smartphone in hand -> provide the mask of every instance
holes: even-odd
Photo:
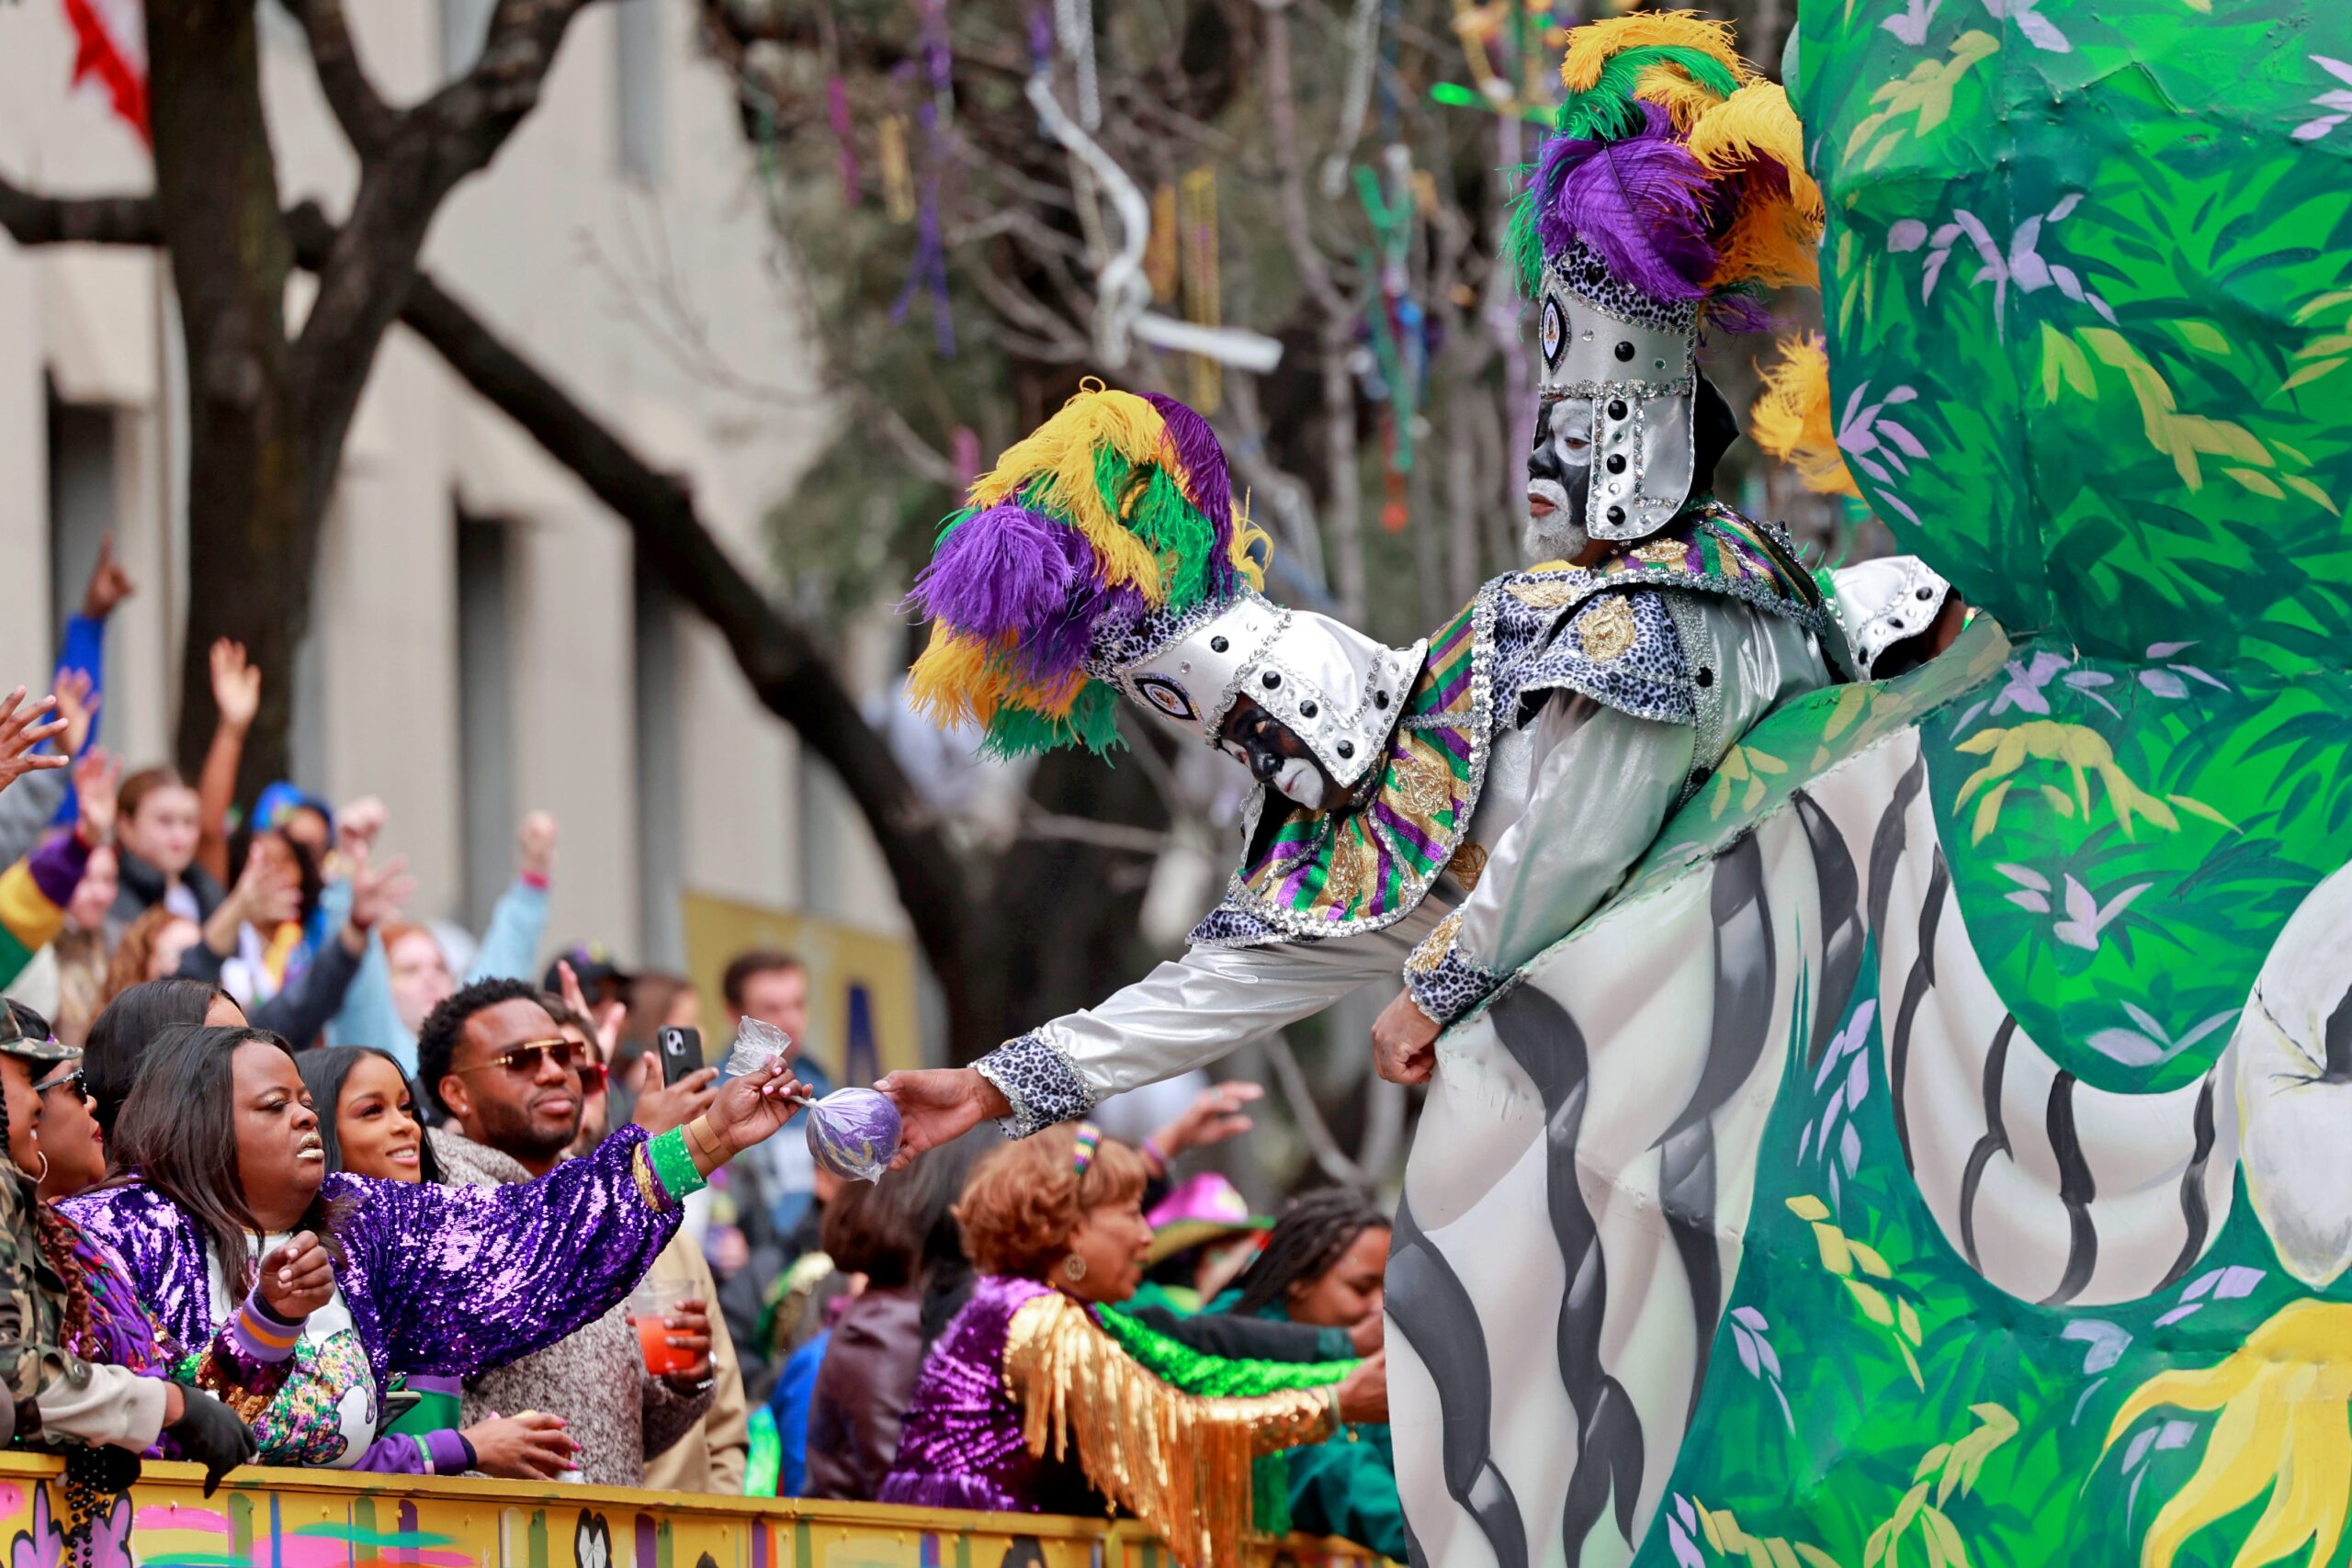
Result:
[[[700,1030],[693,1027],[665,1027],[659,1029],[656,1036],[666,1084],[678,1084],[687,1076],[703,1068],[706,1064]]]

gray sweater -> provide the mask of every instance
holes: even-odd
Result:
[[[628,1322],[624,1303],[563,1341],[464,1383],[461,1421],[466,1427],[494,1416],[537,1411],[562,1416],[571,1436],[582,1446],[578,1463],[588,1484],[641,1486],[647,1459],[665,1451],[695,1425],[712,1403],[709,1388],[689,1397],[645,1371],[637,1335]],[[527,1181],[530,1174],[512,1157],[445,1127],[430,1134],[449,1182],[488,1187]]]

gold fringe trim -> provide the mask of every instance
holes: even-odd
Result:
[[[1252,1509],[1251,1462],[1258,1455],[1321,1440],[1334,1430],[1329,1391],[1311,1389],[1249,1398],[1207,1398],[1177,1391],[1133,1360],[1071,1299],[1053,1291],[1016,1310],[1008,1327],[1004,1371],[1009,1393],[1022,1405],[1028,1450],[1035,1455],[1066,1459],[1074,1439],[1079,1460],[1091,1485],[1151,1528],[1188,1568],[1239,1568]]]

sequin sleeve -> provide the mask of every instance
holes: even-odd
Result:
[[[1021,1407],[1023,1434],[1031,1454],[1064,1456],[1074,1447],[1089,1483],[1156,1531],[1182,1561],[1211,1564],[1238,1563],[1252,1509],[1251,1464],[1257,1456],[1323,1439],[1335,1430],[1335,1408],[1329,1389],[1309,1387],[1232,1399],[1185,1393],[1159,1379],[1128,1355],[1077,1303],[1053,1291],[1034,1297],[1012,1314],[1006,1338],[1003,1378]]]
[[[626,1126],[584,1157],[567,1161],[537,1180],[487,1188],[353,1180],[356,1204],[341,1235],[377,1287],[388,1365],[402,1372],[470,1376],[543,1348],[608,1312],[641,1280],[680,1224],[678,1201],[646,1175],[644,1132]]]

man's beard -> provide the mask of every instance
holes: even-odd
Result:
[[[483,1143],[523,1162],[548,1160],[567,1151],[578,1134],[581,1120],[578,1109],[560,1124],[543,1122],[534,1118],[526,1108],[485,1100],[475,1111],[481,1126]]]
[[[1521,537],[1522,566],[1555,560],[1575,561],[1590,545],[1590,536],[1582,524],[1581,495],[1571,497],[1563,492],[1550,514],[1539,518],[1531,513],[1524,515]],[[1581,481],[1585,476],[1581,471],[1573,477]]]

